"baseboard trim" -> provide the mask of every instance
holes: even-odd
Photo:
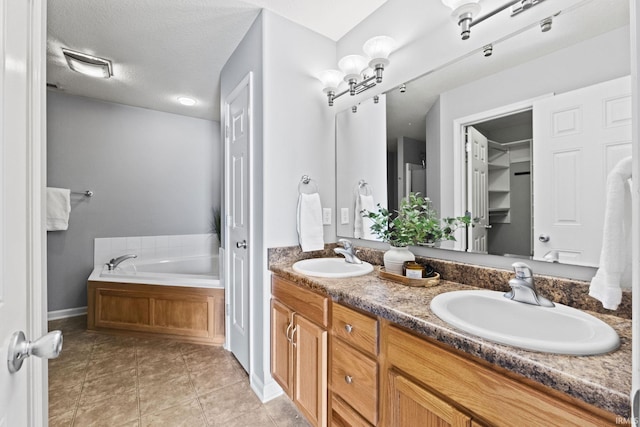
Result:
[[[53,320],[57,320],[66,318],[78,316],[87,314],[87,306],[83,307],[80,307],[68,309],[53,311],[48,312],[47,317],[49,321]]]
[[[260,378],[255,375],[251,375],[251,379],[250,384],[252,389],[261,401],[263,404],[281,395],[283,392],[282,388],[272,379],[265,385]]]

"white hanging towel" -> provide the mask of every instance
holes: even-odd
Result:
[[[47,187],[46,192],[46,211],[47,215],[46,222],[47,231],[54,231],[67,230],[68,228],[69,216],[71,210],[70,205],[70,190],[68,189],[55,188]]]
[[[632,158],[628,157],[618,162],[608,175],[606,189],[607,193],[604,220],[602,248],[597,272],[591,281],[589,295],[601,301],[605,309],[616,310],[622,299],[622,292],[621,287],[630,287],[631,283],[631,192]]]
[[[297,229],[299,237],[299,242],[303,252],[322,250],[324,249],[322,214],[322,208],[319,193],[314,193],[310,194],[300,193],[299,195],[297,209]]]
[[[370,219],[362,216],[362,211],[364,210],[370,212],[374,211],[375,208],[374,203],[374,199],[372,195],[366,195],[358,193],[355,198],[354,221],[354,237],[364,239],[371,240],[375,239],[370,227],[374,222]]]

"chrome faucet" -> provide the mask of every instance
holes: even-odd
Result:
[[[505,297],[514,301],[546,307],[555,307],[554,303],[547,299],[537,294],[535,288],[533,274],[531,268],[526,264],[519,262],[511,264],[515,271],[515,277],[508,282],[512,290],[504,294]]]
[[[334,248],[334,253],[343,255],[347,263],[358,264],[362,264],[362,262],[357,256],[353,249],[353,245],[352,242],[346,239],[341,239],[337,242],[342,244],[344,246],[341,248]]]
[[[127,254],[116,258],[112,258],[109,262],[105,264],[108,268],[109,271],[113,270],[122,262],[128,259],[134,258],[138,258],[136,254]]]

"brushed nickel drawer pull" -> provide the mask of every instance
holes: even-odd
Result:
[[[347,384],[352,384],[353,380],[352,376],[346,375],[344,379]]]
[[[353,326],[349,324],[346,324],[345,327],[345,329],[347,333],[351,333],[353,329]]]

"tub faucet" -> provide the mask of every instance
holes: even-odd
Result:
[[[334,248],[334,253],[343,255],[347,263],[358,264],[362,264],[362,261],[358,258],[356,254],[358,251],[354,252],[352,242],[346,239],[341,239],[337,242],[342,244],[344,246],[341,248]]]
[[[116,258],[112,258],[109,262],[105,264],[108,268],[109,271],[113,270],[122,262],[128,259],[134,258],[138,258],[136,254],[127,254]]]
[[[515,271],[515,277],[508,282],[512,290],[504,294],[504,297],[516,301],[524,303],[546,307],[555,307],[554,303],[547,299],[537,294],[535,288],[533,274],[531,268],[526,264],[519,262],[511,264]]]

